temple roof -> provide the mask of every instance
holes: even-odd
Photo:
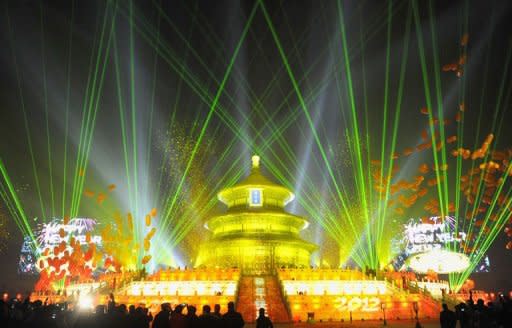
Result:
[[[247,199],[248,197],[249,189],[254,188],[261,188],[264,194],[270,191],[274,198],[281,200],[283,204],[283,207],[294,198],[293,192],[287,188],[274,182],[262,174],[260,167],[260,157],[255,154],[252,158],[252,166],[250,174],[247,177],[231,187],[225,188],[218,193],[218,198],[231,208],[233,199],[239,197],[240,193],[247,193]]]
[[[244,186],[248,186],[257,185],[262,186],[262,185],[279,187],[284,188],[284,187],[272,181],[261,173],[260,166],[260,157],[255,154],[252,158],[252,166],[250,174],[244,179],[232,187]]]

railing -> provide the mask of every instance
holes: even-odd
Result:
[[[274,271],[274,276],[278,284],[280,290],[280,294],[284,305],[287,312],[289,318],[293,320],[291,308],[289,303],[288,298],[284,291],[284,287],[281,280],[278,275]]]

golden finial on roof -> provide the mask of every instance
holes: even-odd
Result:
[[[260,157],[258,155],[254,155],[253,157],[252,155],[252,168],[255,169],[255,168],[259,168]]]

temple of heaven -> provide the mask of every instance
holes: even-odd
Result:
[[[218,194],[218,199],[225,204],[228,208],[226,213],[210,218],[204,226],[212,232],[211,238],[201,245],[196,262],[196,267],[203,267],[238,268],[245,274],[260,274],[271,273],[274,268],[289,267],[309,267],[311,254],[318,246],[303,240],[300,236],[300,231],[306,228],[309,224],[305,218],[286,212],[285,206],[295,198],[293,192],[287,188],[273,182],[262,174],[260,168],[260,160],[259,156],[252,156],[252,168],[248,177],[231,187],[221,190]]]

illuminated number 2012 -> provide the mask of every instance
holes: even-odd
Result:
[[[380,299],[376,297],[370,297],[372,298],[366,297],[361,298],[359,297],[355,297],[348,299],[346,297],[342,297],[338,299],[339,303],[338,310],[341,311],[355,311],[374,312],[379,310],[380,303]]]

